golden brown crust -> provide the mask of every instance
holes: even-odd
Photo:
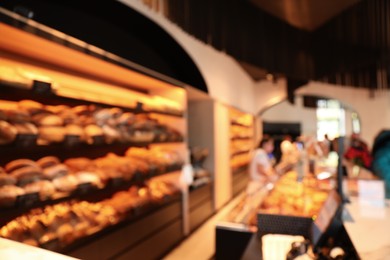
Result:
[[[35,161],[28,159],[16,159],[18,160],[14,160],[5,165],[5,170],[9,173],[20,168],[22,168],[28,166],[33,166],[37,167],[37,165],[35,162]]]
[[[15,139],[17,135],[18,131],[17,131],[16,127],[5,121],[0,120],[0,145],[12,143]]]

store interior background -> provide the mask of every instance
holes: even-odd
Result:
[[[97,9],[107,6],[106,14],[99,17],[115,17],[109,0],[91,4],[91,2],[80,4],[80,9],[75,9],[78,1],[67,1],[67,3],[53,3],[49,1],[3,1],[0,5],[5,7],[19,3],[35,10],[35,17],[42,23],[121,56],[123,48],[135,49],[122,56],[147,68],[185,83],[189,104],[188,111],[190,120],[188,130],[189,137],[188,145],[204,146],[213,151],[204,165],[214,173],[216,194],[214,200],[216,210],[221,209],[232,197],[231,176],[225,174],[229,169],[229,154],[222,152],[229,149],[228,144],[228,106],[256,116],[256,141],[261,139],[263,122],[272,123],[299,123],[301,127],[301,134],[315,136],[317,132],[316,109],[303,107],[303,96],[315,96],[338,100],[346,107],[345,136],[350,136],[353,131],[351,115],[356,112],[360,121],[360,134],[371,148],[375,137],[381,130],[390,128],[390,92],[387,86],[388,73],[384,68],[388,61],[386,54],[390,46],[390,42],[385,35],[378,36],[378,49],[371,50],[375,54],[375,60],[367,60],[362,63],[356,63],[356,68],[351,67],[339,72],[338,76],[358,71],[356,76],[360,81],[349,81],[357,84],[349,84],[344,80],[338,80],[333,70],[328,77],[321,77],[311,72],[310,60],[299,60],[299,53],[287,62],[288,70],[282,72],[281,67],[271,64],[269,68],[254,65],[244,60],[241,54],[236,56],[226,50],[217,48],[198,38],[167,18],[164,9],[164,2],[173,4],[178,1],[119,0],[114,2],[128,6],[129,10],[122,10],[122,19],[126,12],[136,12],[149,21],[138,25],[136,19],[122,20],[124,27],[111,31],[111,36],[116,34],[119,38],[100,39],[99,29],[103,24],[109,28],[115,28],[115,22],[100,20],[102,24],[95,24]],[[356,5],[369,5],[368,2],[375,2],[374,6],[378,8],[382,5],[389,10],[390,6],[385,1],[345,0],[333,15],[339,15]],[[197,105],[205,112],[199,117],[191,116],[191,109]],[[54,9],[58,10],[65,7],[73,12],[48,14]],[[297,69],[294,76],[294,69],[303,63],[310,67],[306,71]],[[261,3],[266,1],[243,1],[256,11],[255,2]],[[390,22],[381,24],[382,32],[389,32]],[[266,55],[268,60],[279,59],[274,53]],[[334,64],[334,70],[340,69],[344,64]],[[368,48],[363,45],[355,47],[357,51]],[[255,36],[265,40],[268,34]],[[151,28],[157,35],[147,34]],[[121,37],[129,32],[129,40]],[[191,124],[197,126],[196,133],[191,133],[195,128]],[[290,44],[277,42],[277,46]],[[79,14],[69,19],[71,13]],[[240,17],[234,17],[237,21],[239,27]],[[91,39],[81,39],[88,34]],[[136,31],[133,36],[131,32],[132,27]],[[374,70],[374,81],[370,76]],[[360,55],[364,58],[370,52]],[[333,17],[329,13],[328,22]],[[235,1],[229,1],[232,7]],[[390,16],[386,16],[387,21],[390,21]],[[333,56],[331,61],[338,61]],[[190,1],[184,1],[188,6]],[[77,34],[72,35],[72,29]],[[133,46],[128,43],[138,43]],[[199,1],[204,4],[208,1]],[[349,61],[348,66],[354,62]]]

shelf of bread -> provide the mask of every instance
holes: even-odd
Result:
[[[10,101],[0,100],[0,145],[30,146],[60,144],[67,146],[82,145],[125,144],[142,145],[154,142],[183,142],[183,135],[175,127],[175,123],[161,123],[158,116],[153,115],[132,113],[117,107],[99,107],[95,105],[78,105],[74,106],[62,105],[47,105],[31,100]],[[177,122],[174,118],[172,121]]]
[[[176,183],[165,180],[152,180],[141,186],[133,186],[128,189],[115,193],[110,197],[100,201],[74,200],[31,210],[7,223],[7,224],[0,228],[0,236],[9,239],[59,252],[65,252],[75,244],[84,242],[89,239],[93,239],[99,233],[106,232],[112,228],[123,223],[134,221],[136,219],[151,213],[151,211],[180,198],[180,190]]]
[[[113,192],[125,189],[159,175],[180,170],[183,164],[183,160],[178,152],[172,148],[160,147],[154,147],[150,149],[132,147],[127,150],[124,156],[120,156],[110,153],[103,157],[91,159],[85,157],[71,158],[61,161],[56,156],[46,156],[36,161],[28,159],[17,159],[10,162],[0,168],[0,207],[5,215],[1,220],[4,221],[6,212],[11,218],[30,208],[41,207],[47,204],[54,204],[76,198],[98,198],[106,196]]]
[[[254,147],[254,134],[253,117],[251,114],[245,113],[237,109],[231,107],[229,108],[230,126],[230,166],[233,174],[244,171],[242,169],[247,169],[250,159],[250,153]]]
[[[251,114],[245,113],[237,109],[231,107],[229,110],[230,118],[231,125],[242,130],[244,128],[253,128],[253,117]],[[253,135],[253,132],[251,132],[250,135]],[[234,132],[234,130],[230,131],[233,132]]]
[[[0,22],[0,31],[8,37],[0,37],[0,90],[2,94],[0,101],[0,184],[0,236],[28,244],[62,252],[85,239],[94,239],[95,235],[104,233],[118,225],[146,215],[159,207],[179,198],[181,194],[177,183],[180,171],[187,159],[186,139],[187,127],[185,115],[186,107],[186,92],[179,83],[166,77],[161,81],[155,72],[147,75],[131,69],[119,62],[113,63],[74,49],[50,41]]]
[[[253,121],[253,117],[251,114],[245,113],[234,108],[230,107],[229,109],[230,125],[230,154],[232,162],[233,168],[236,163],[235,156],[240,156],[239,161],[241,160],[243,154],[250,153],[254,146],[254,136]]]

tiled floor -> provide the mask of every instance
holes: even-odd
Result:
[[[194,232],[189,236],[166,256],[164,259],[167,260],[208,260],[213,259],[215,252],[215,227],[217,223],[223,219],[226,215],[239,201],[242,195],[239,195],[226,205]]]

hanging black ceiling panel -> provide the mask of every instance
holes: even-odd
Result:
[[[316,12],[321,11],[321,5],[330,10],[324,10],[325,18],[321,12],[317,15],[322,16],[321,21],[312,20],[298,21],[299,15],[294,18],[298,27],[305,28],[311,30],[302,30],[292,26],[282,19],[289,21],[284,13],[277,15],[280,19],[276,18],[260,8],[264,5],[269,5],[268,11],[275,5],[286,4],[286,1],[278,0],[269,1],[247,0],[167,0],[168,10],[167,17],[191,34],[219,50],[224,51],[238,60],[261,68],[272,73],[279,73],[295,80],[317,80],[344,85],[371,88],[387,88],[387,82],[390,82],[390,0],[340,0],[337,4],[325,5],[319,1],[295,0],[288,1],[292,9],[297,10],[303,3],[308,10],[310,17],[315,18]]]

